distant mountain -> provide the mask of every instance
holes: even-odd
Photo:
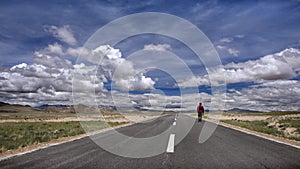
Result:
[[[41,109],[31,107],[27,105],[11,104],[3,102],[0,102],[0,113],[16,113],[33,112],[39,112],[40,110]]]
[[[42,105],[35,108],[45,109],[50,107],[54,108],[63,109],[73,107],[69,105],[51,105],[46,104]]]
[[[259,111],[250,110],[244,109],[234,108],[232,109],[226,110],[225,112],[242,113],[262,113]]]
[[[134,108],[139,111],[146,111],[148,110],[143,107],[144,106],[139,105],[135,105]]]
[[[98,108],[112,111],[116,111],[117,109],[117,107],[116,106],[106,105],[98,105]]]
[[[11,105],[9,103],[1,102],[0,101],[0,106],[2,106]]]
[[[69,105],[49,105],[45,104],[37,107],[32,107],[27,105],[11,104],[3,102],[0,102],[0,113],[35,113],[39,112],[39,113],[43,112],[48,113],[75,113],[74,107]]]
[[[177,108],[182,108],[181,105],[176,105],[168,104],[164,107],[168,109]]]

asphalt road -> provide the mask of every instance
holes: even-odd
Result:
[[[152,157],[142,158],[127,158],[113,154],[101,148],[88,137],[39,150],[34,152],[0,161],[0,169],[15,168],[37,168],[35,169],[50,168],[114,168],[118,169],[122,168],[126,169],[141,168],[202,168],[211,168],[215,169],[219,168],[226,169],[244,168],[255,169],[274,169],[278,168],[287,169],[300,169],[300,149],[274,142],[258,137],[220,126],[218,126],[214,133],[206,142],[199,144],[198,140],[201,129],[203,126],[203,122],[194,124],[191,130],[184,139],[180,142],[175,138],[175,144],[179,142],[179,144],[175,145],[173,153],[162,152],[161,154]],[[180,130],[181,126],[195,121],[193,117],[185,116],[179,120],[174,124],[175,115],[167,115],[150,122],[137,124],[118,129],[118,132],[136,138],[144,138],[157,135],[169,129],[171,133],[176,133],[175,129]],[[92,136],[95,139],[106,139],[113,136],[109,131]],[[163,147],[165,151],[169,145],[170,137],[162,137],[161,142],[157,147]],[[148,146],[136,144],[136,147],[143,146]]]

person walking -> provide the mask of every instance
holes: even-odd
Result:
[[[200,102],[198,106],[197,105],[198,118],[198,122],[202,121],[202,117],[204,113],[204,107],[201,102]]]

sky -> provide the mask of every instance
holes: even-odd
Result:
[[[207,109],[219,109],[211,102],[212,98],[221,99],[225,105],[220,109],[229,109],[236,108],[263,111],[300,111],[300,41],[300,2],[296,0],[276,1],[219,1],[215,0],[207,1],[150,1],[90,1],[85,0],[75,1],[0,1],[0,101],[16,104],[37,106],[45,104],[74,104],[74,92],[85,104],[89,102],[87,94],[83,92],[82,87],[88,91],[94,89],[98,105],[113,105],[122,108],[127,107],[146,110],[174,110],[193,111],[199,101],[203,102]],[[145,34],[129,37],[116,44],[103,44],[90,49],[86,44],[96,31],[116,19],[129,15],[144,12],[158,12],[173,15],[183,19],[196,26],[207,38],[216,51],[223,66],[210,72],[205,65],[188,45],[171,37],[154,34]],[[213,89],[221,85],[213,82],[222,80],[226,78],[226,88],[225,93],[213,93]],[[101,63],[97,62],[91,58],[102,58]],[[78,86],[74,85],[74,74],[79,76],[75,81]],[[101,37],[113,36],[119,32],[112,33]],[[170,30],[175,30],[170,24]],[[145,24],[151,21],[144,20]]]

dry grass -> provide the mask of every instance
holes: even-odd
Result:
[[[107,123],[103,121],[96,121],[80,122],[76,122],[28,122],[6,123],[0,123],[0,154],[8,150],[11,150],[45,142],[63,137],[67,137],[82,134],[86,132],[82,126],[90,132],[96,131],[105,128],[124,124],[127,122],[109,122]]]

